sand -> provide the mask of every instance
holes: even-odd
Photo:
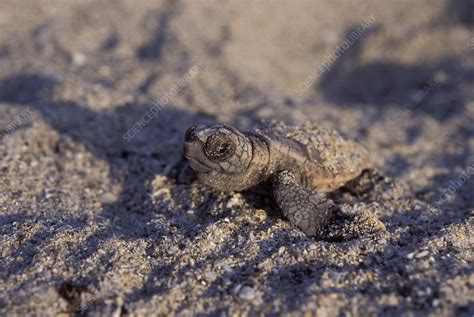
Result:
[[[0,2],[0,256],[0,315],[160,315],[190,315],[400,316],[473,316],[474,310],[473,218],[474,214],[474,22],[472,1],[341,1],[304,0],[214,1],[114,1],[4,0]],[[185,182],[181,154],[184,130],[193,123],[225,122],[246,130],[272,118],[296,125],[309,121],[338,130],[366,146],[384,180],[360,198],[340,192],[338,200],[381,217],[387,228],[386,232],[349,241],[334,243],[313,240],[287,222],[269,199],[250,194],[216,192],[195,182]]]

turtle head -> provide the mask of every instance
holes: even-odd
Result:
[[[185,133],[184,155],[189,161],[191,166],[198,174],[198,178],[213,187],[223,187],[218,185],[223,180],[232,177],[238,177],[246,173],[252,158],[252,144],[249,138],[233,127],[227,125],[195,126],[190,127]],[[228,190],[235,190],[231,188]]]

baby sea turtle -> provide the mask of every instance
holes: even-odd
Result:
[[[367,152],[359,145],[342,137],[338,132],[321,128],[311,124],[300,127],[288,126],[279,122],[274,122],[250,132],[242,132],[231,126],[223,124],[208,126],[193,126],[187,130],[185,137],[184,154],[200,182],[220,191],[240,191],[259,188],[271,188],[275,201],[289,221],[308,235],[315,236],[324,239],[349,239],[368,233],[379,231],[385,228],[382,222],[365,212],[349,215],[341,211],[326,194],[342,186],[360,175],[362,171],[370,167],[370,162]]]

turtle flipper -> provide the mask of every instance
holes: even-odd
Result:
[[[324,235],[325,229],[332,223],[334,203],[323,194],[318,193],[312,190],[305,189],[297,184],[294,174],[288,171],[282,171],[274,176],[273,182],[274,198],[285,216],[292,224],[298,226],[305,234],[313,236],[320,236]]]
[[[378,231],[384,228],[383,224],[377,219],[365,213],[351,215],[340,213],[338,209],[334,204],[332,200],[328,199],[325,195],[312,190],[301,187],[297,182],[295,175],[288,171],[282,171],[275,176],[273,180],[274,196],[277,203],[285,216],[293,224],[300,228],[305,234],[327,240],[346,240],[354,238],[364,234]]]

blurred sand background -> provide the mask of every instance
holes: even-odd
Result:
[[[100,1],[2,0],[0,4],[0,253],[0,315],[205,315],[229,316],[239,314],[343,316],[389,315],[473,316],[474,312],[473,216],[474,199],[474,2],[469,0],[331,1],[308,0],[194,1],[104,0]],[[343,193],[345,202],[367,208],[382,219],[389,230],[381,235],[337,243],[314,241],[286,222],[267,199],[235,193],[219,194],[196,183],[182,185],[175,180],[182,170],[181,151],[184,130],[193,123],[225,122],[246,129],[271,118],[298,125],[308,120],[339,130],[364,144],[371,152],[378,168],[388,180],[360,199]],[[322,74],[310,77],[367,18],[372,22]],[[156,116],[128,142],[124,136],[149,109],[165,99]],[[182,80],[192,67],[199,70],[184,85]],[[309,78],[307,90],[300,87]]]

